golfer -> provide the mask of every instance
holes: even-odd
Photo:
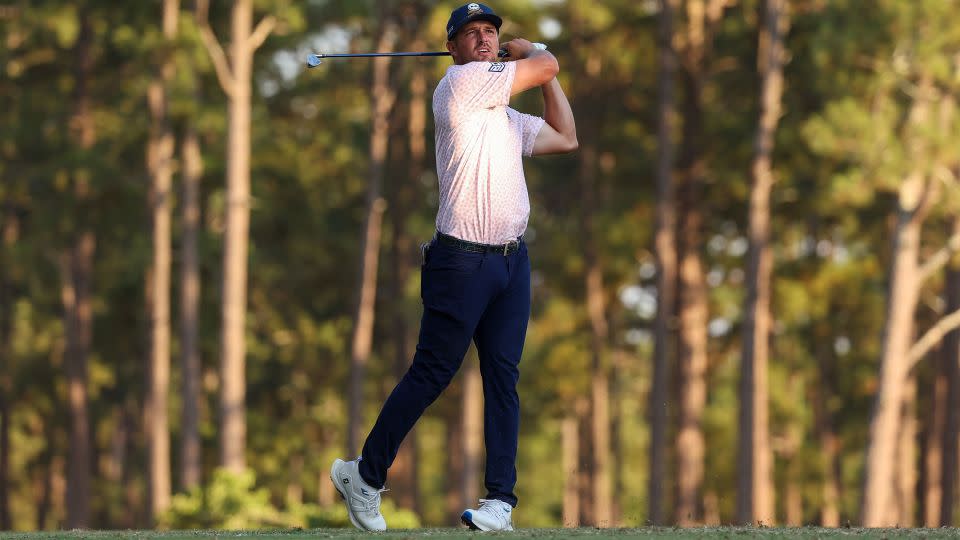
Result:
[[[387,525],[379,510],[387,473],[405,436],[424,412],[453,379],[472,340],[477,346],[484,393],[485,475],[486,494],[478,508],[465,510],[460,518],[469,528],[485,531],[513,531],[512,510],[517,504],[515,487],[519,421],[518,370],[531,308],[530,263],[524,238],[530,207],[522,163],[523,156],[571,152],[578,147],[574,118],[570,106],[556,78],[559,68],[555,56],[522,38],[499,44],[500,17],[486,5],[471,2],[452,11],[447,27],[447,47],[456,65],[450,66],[434,92],[436,160],[440,194],[435,237],[424,249],[421,283],[423,310],[419,338],[412,365],[387,399],[363,447],[361,457],[354,461],[334,460],[330,477],[345,501],[351,521],[358,529],[384,531]],[[508,106],[511,95],[539,86],[546,104],[543,118],[517,112]],[[497,57],[502,47],[508,56]]]

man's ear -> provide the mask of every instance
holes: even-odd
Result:
[[[455,46],[453,41],[449,39],[446,43],[446,47],[448,52],[452,55],[455,61],[456,59],[455,55],[454,57]]]

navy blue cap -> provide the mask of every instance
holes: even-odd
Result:
[[[452,40],[455,35],[463,26],[472,21],[481,20],[489,21],[499,30],[502,24],[502,19],[494,13],[491,8],[483,4],[474,2],[461,6],[452,12],[447,24],[447,39]]]

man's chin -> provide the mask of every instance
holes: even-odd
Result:
[[[495,53],[479,53],[473,56],[471,61],[478,62],[494,62],[498,59]]]

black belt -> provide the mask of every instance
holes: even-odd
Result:
[[[438,241],[449,246],[457,248],[464,251],[479,253],[483,253],[492,252],[501,254],[505,256],[509,255],[518,251],[520,247],[521,238],[499,245],[494,245],[471,242],[447,235],[438,231],[436,237]]]

